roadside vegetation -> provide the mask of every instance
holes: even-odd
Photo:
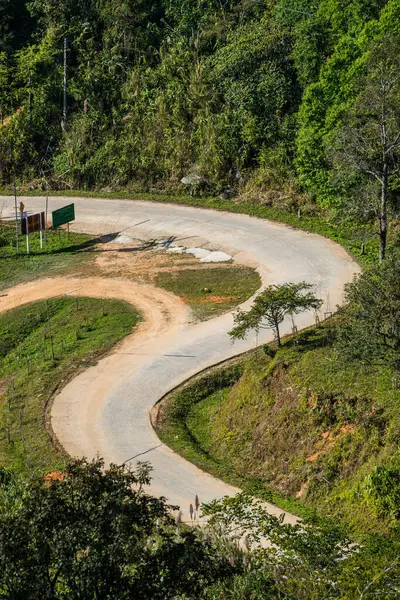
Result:
[[[140,317],[132,306],[121,301],[85,298],[67,298],[63,297],[32,303],[0,314],[0,465],[26,478],[31,476],[33,472],[47,473],[58,468],[64,463],[65,455],[53,443],[47,414],[53,393],[81,371],[93,364],[118,341],[131,332]]]
[[[276,600],[338,598],[372,600],[377,597],[396,598],[399,588],[398,543],[383,540],[365,541],[362,546],[353,546],[340,526],[314,521],[290,526],[272,516],[246,496],[226,499],[201,508],[210,519],[204,528],[187,527],[174,517],[164,498],[154,498],[146,493],[151,474],[148,464],[139,464],[135,470],[113,465],[108,468],[99,460],[92,463],[77,461],[67,463],[62,471],[55,472],[45,478],[36,475],[25,485],[3,470],[0,491],[0,590],[4,597],[42,598],[46,600],[61,600],[83,598],[166,600]],[[260,538],[273,540],[273,544],[260,548],[257,542]]]
[[[281,346],[267,346],[237,361],[234,367],[220,367],[205,374],[175,393],[161,404],[156,425],[161,437],[176,450],[206,470],[287,508],[290,499],[292,511],[302,514],[305,509],[316,510],[318,514],[341,520],[354,534],[377,533],[397,535],[399,522],[400,474],[398,426],[400,414],[398,297],[400,258],[395,256],[386,260],[384,264],[367,270],[346,288],[347,304],[330,320],[284,340]],[[252,316],[254,308],[242,316],[242,321]],[[237,335],[237,325],[232,334]]]

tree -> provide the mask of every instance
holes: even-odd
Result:
[[[373,46],[365,67],[368,75],[360,81],[362,90],[347,117],[344,124],[338,131],[333,141],[330,151],[334,164],[340,173],[360,176],[364,186],[376,181],[378,191],[369,207],[377,220],[380,244],[380,260],[385,259],[388,228],[388,206],[391,180],[399,171],[398,151],[400,144],[400,44],[398,38],[385,38]],[[357,199],[357,204],[362,204],[364,200],[361,193]]]
[[[304,282],[298,283],[287,283],[279,285],[270,285],[257,296],[251,308],[247,313],[241,310],[237,312],[234,318],[235,326],[228,334],[234,339],[244,339],[247,333],[250,329],[254,329],[258,332],[265,319],[268,328],[273,330],[277,340],[278,346],[281,346],[280,327],[286,316],[297,314],[312,309],[316,310],[320,308],[322,304],[322,300],[316,298],[313,292],[309,291],[313,286]]]
[[[344,318],[338,329],[339,342],[342,355],[361,361],[368,365],[378,362],[385,362],[400,372],[400,256],[396,253],[385,260],[381,265],[372,267],[361,274],[345,288],[345,298],[348,304],[343,310]]]
[[[29,483],[9,483],[5,489],[0,481],[0,597],[52,600],[95,600],[136,598],[154,600],[181,597],[197,599],[202,588],[224,576],[235,573],[227,558],[218,558],[210,541],[200,539],[194,530],[177,528],[164,499],[148,496],[142,488],[149,483],[149,466],[140,463],[136,471],[112,465],[106,471],[101,460],[90,463],[82,460],[70,463],[64,472],[56,472],[46,479],[38,478]]]
[[[371,600],[378,597],[389,599],[398,597],[400,592],[400,565],[398,557],[399,549],[398,539],[385,543],[382,538],[364,538],[362,546],[351,542],[343,526],[314,516],[294,524],[285,523],[284,518],[270,514],[264,504],[244,493],[205,505],[202,510],[209,518],[208,522],[212,532],[218,532],[221,539],[229,541],[241,539],[250,552],[244,553],[237,550],[235,560],[244,560],[247,565],[245,575],[237,576],[231,581],[224,580],[215,584],[212,589],[213,594],[205,595],[207,599],[222,598],[261,600],[276,598],[284,600],[316,600],[331,598],[354,600]],[[259,542],[267,539],[272,542],[262,547]]]

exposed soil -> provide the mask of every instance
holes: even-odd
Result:
[[[234,270],[238,266],[231,263],[201,263],[193,255],[168,253],[164,250],[143,246],[139,243],[123,244],[110,243],[101,245],[101,251],[96,258],[95,265],[101,275],[122,277],[150,283],[154,283],[158,274],[168,272],[176,272],[191,270],[205,270],[225,268]]]
[[[116,278],[89,277],[85,278],[58,277],[38,280],[16,286],[7,290],[0,298],[0,312],[12,309],[24,304],[42,299],[65,295],[83,296],[108,299],[115,298],[131,303],[139,310],[142,315],[143,319],[132,335],[136,336],[155,332],[160,333],[174,324],[178,325],[188,320],[189,310],[183,301],[169,292],[148,284],[134,282]]]

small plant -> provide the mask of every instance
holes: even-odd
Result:
[[[367,498],[372,499],[379,512],[383,513],[383,515],[389,515],[396,520],[400,519],[400,469],[393,467],[388,467],[381,465],[375,467],[374,471],[366,478],[365,487]]]

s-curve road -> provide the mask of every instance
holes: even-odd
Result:
[[[197,493],[201,502],[233,494],[238,490],[206,474],[174,453],[160,442],[151,426],[149,412],[153,405],[170,390],[202,369],[254,347],[256,342],[255,336],[233,344],[227,334],[233,323],[232,314],[226,314],[205,322],[181,322],[174,328],[141,337],[130,348],[130,352],[107,357],[72,380],[55,399],[52,410],[52,426],[59,440],[70,455],[92,457],[98,454],[108,462],[122,463],[138,455],[138,460],[148,460],[154,468],[151,490],[152,494],[165,496],[170,503],[180,505],[185,519]],[[246,216],[168,204],[123,200],[57,197],[50,199],[49,211],[74,201],[76,210],[75,230],[98,234],[121,232],[140,239],[164,239],[173,236],[175,243],[189,247],[198,246],[226,251],[239,263],[256,266],[262,278],[263,284],[306,281],[315,284],[317,294],[326,302],[320,313],[332,311],[342,302],[344,284],[350,281],[359,268],[340,246],[320,236],[305,233],[273,222]],[[27,211],[44,211],[44,198],[23,197]],[[305,314],[295,319],[299,328],[314,323],[314,314]],[[0,205],[4,206],[3,214],[12,214],[13,198],[1,198]],[[270,331],[262,330],[258,341],[262,343],[273,339]],[[271,506],[276,515],[282,511]]]

